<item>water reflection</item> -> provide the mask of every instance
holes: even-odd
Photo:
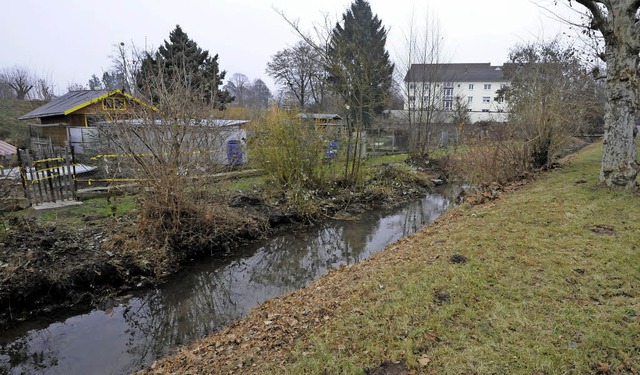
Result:
[[[190,266],[168,284],[159,289],[132,297],[112,308],[71,317],[38,329],[23,327],[22,331],[0,338],[0,373],[20,374],[25,373],[105,374],[131,372],[166,354],[177,346],[204,336],[246,315],[252,307],[270,298],[301,288],[329,270],[343,264],[352,264],[362,260],[385,247],[389,243],[410,234],[436,218],[449,207],[449,200],[442,195],[434,194],[395,211],[367,213],[363,219],[356,222],[331,222],[315,228],[286,234],[247,249],[233,259],[213,260],[204,264]]]

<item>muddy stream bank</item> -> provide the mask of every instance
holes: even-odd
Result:
[[[269,299],[303,287],[329,270],[344,264],[356,263],[381,250],[388,244],[412,233],[434,220],[450,206],[450,188],[445,188],[393,210],[381,210],[364,213],[358,221],[327,222],[321,225],[280,235],[238,250],[234,250],[233,255],[206,260],[187,266],[167,283],[154,290],[138,292],[104,301],[101,307],[84,314],[62,317],[52,322],[33,321],[24,323],[0,335],[0,373],[19,374],[23,373],[108,374],[126,373],[140,369],[182,345],[213,332],[246,315],[251,308]]]

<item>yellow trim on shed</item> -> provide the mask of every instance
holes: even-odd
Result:
[[[65,116],[88,106],[92,104],[96,103],[113,95],[118,94],[123,95],[124,97],[134,101],[141,105],[145,106],[157,112],[157,108],[155,106],[149,105],[143,102],[137,98],[129,94],[125,93],[118,89],[117,89],[108,93],[95,98],[91,100],[85,102],[67,110],[64,113]]]

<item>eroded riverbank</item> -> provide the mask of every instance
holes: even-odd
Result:
[[[355,221],[326,222],[315,228],[300,228],[291,233],[281,234],[269,240],[203,263],[189,265],[165,285],[151,292],[103,300],[102,309],[52,322],[45,322],[9,332],[3,339],[0,357],[7,371],[17,373],[45,368],[45,372],[85,373],[110,371],[117,373],[135,370],[172,350],[177,345],[183,344],[217,330],[247,314],[252,307],[270,298],[284,294],[306,285],[320,275],[343,264],[354,264],[383,248],[388,243],[413,232],[433,220],[450,205],[442,193],[429,195],[397,210],[380,210],[368,212]]]

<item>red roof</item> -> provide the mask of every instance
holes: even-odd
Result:
[[[17,152],[17,148],[14,146],[1,140],[0,141],[0,156],[6,156],[15,155]]]

